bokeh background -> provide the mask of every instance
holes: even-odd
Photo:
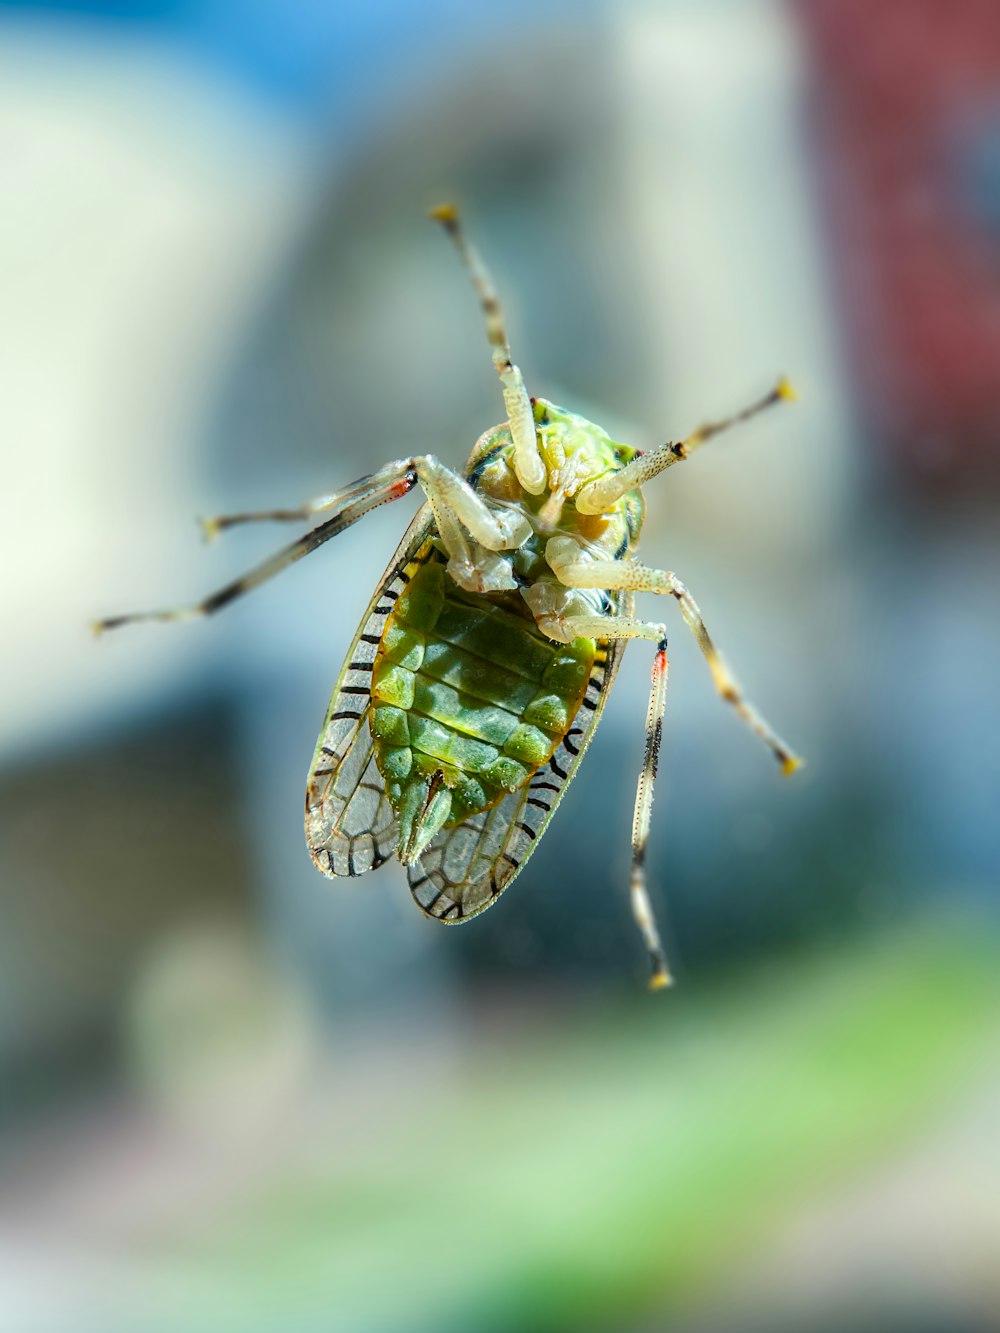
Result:
[[[1000,12],[994,0],[582,0],[548,3],[70,0],[0,5],[0,1328],[13,1332],[506,1331],[1000,1330],[1000,644]],[[301,842],[304,775],[342,653],[415,502],[388,507],[217,620],[89,638],[92,617],[200,597],[289,538],[281,529],[241,529],[206,551],[193,516],[300,502],[404,453],[432,450],[456,465],[503,410],[474,299],[427,206],[453,197],[495,272],[529,389],[584,412],[642,448],[744,404],[788,372],[802,400],[718,442],[650,487],[644,558],[683,576],[753,699],[809,760],[790,783],[722,705],[673,608],[667,729],[650,856],[652,881],[679,986],[653,998],[625,897],[631,807],[642,744],[649,655],[631,648],[591,756],[530,865],[497,909],[457,932],[422,919],[396,866],[349,885],[317,877]]]

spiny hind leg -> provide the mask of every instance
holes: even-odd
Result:
[[[460,561],[470,555],[469,543],[464,540],[463,527],[472,535],[474,549],[486,548],[478,563],[484,568],[497,560],[510,572],[509,563],[491,553],[519,546],[531,531],[526,519],[512,510],[493,511],[466,481],[430,455],[395,461],[335,493],[297,511],[269,511],[232,517],[237,521],[250,521],[288,514],[298,516],[330,509],[334,512],[324,522],[246,574],[195,604],[175,608],[113,616],[94,623],[96,633],[141,621],[179,622],[212,614],[257,587],[342,532],[381,505],[403,497],[419,483],[431,503],[444,543],[453,559]]]
[[[665,709],[668,667],[664,626],[641,621],[627,616],[610,617],[582,614],[565,618],[564,627],[570,637],[594,637],[606,639],[647,639],[658,644],[653,666],[647,715],[644,757],[638,781],[633,818],[630,887],[631,909],[651,960],[650,988],[660,989],[670,985],[671,979],[646,884],[645,862]]]
[[[646,884],[645,862],[665,710],[668,669],[667,642],[665,638],[659,640],[653,666],[647,714],[644,758],[638,781],[633,818],[630,897],[633,914],[641,932],[650,958],[652,970],[650,985],[652,989],[661,989],[670,985],[672,980],[661,943]]]
[[[582,558],[579,546],[570,538],[551,538],[546,549],[546,559],[561,583],[570,588],[649,592],[673,596],[709,667],[717,690],[755,734],[761,738],[775,756],[786,776],[793,773],[803,762],[777,734],[748,700],[713,642],[696,603],[684,585],[672,572],[653,569],[632,560],[591,560]]]

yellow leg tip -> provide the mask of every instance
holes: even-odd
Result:
[[[781,761],[782,776],[790,776],[805,766],[805,760],[793,753],[783,757]]]
[[[199,517],[197,521],[201,530],[202,537],[206,544],[212,543],[220,534],[222,527],[218,519],[207,517]]]
[[[456,205],[452,203],[445,203],[437,206],[430,209],[428,215],[431,220],[439,222],[446,226],[452,226],[458,222],[458,209]]]
[[[777,398],[782,401],[795,402],[799,401],[799,396],[788,378],[783,376],[779,381],[776,387],[775,392]]]
[[[97,639],[103,636],[106,627],[103,621],[97,620],[89,622],[89,630],[93,637]]]
[[[653,991],[658,991],[670,988],[673,984],[673,979],[669,972],[663,967],[659,967],[654,973],[649,982],[649,988]]]

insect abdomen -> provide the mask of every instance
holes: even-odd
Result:
[[[583,698],[595,656],[595,642],[582,638],[569,645],[551,643],[537,632],[532,621],[486,598],[464,593],[447,577],[443,563],[435,556],[417,569],[385,626],[373,669],[371,724],[376,760],[401,826],[400,852],[418,855],[411,838],[415,824],[435,825],[421,845],[441,827],[452,827],[524,786],[535,769],[547,762],[569,728]]]

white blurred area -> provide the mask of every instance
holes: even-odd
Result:
[[[454,196],[502,289],[513,349],[531,391],[579,409],[641,449],[746,405],[788,373],[802,400],[718,442],[651,488],[643,559],[682,576],[750,694],[811,763],[800,785],[783,787],[722,705],[678,616],[670,628],[672,673],[654,869],[669,935],[673,892],[724,918],[780,873],[788,842],[835,800],[888,727],[870,685],[882,624],[849,536],[860,527],[867,467],[841,366],[803,139],[804,61],[788,10],[776,3],[634,1],[523,32],[516,26],[409,71],[378,114],[316,130],[150,38],[0,16],[0,548],[5,614],[0,759],[9,772],[40,765],[54,793],[0,852],[0,1056],[18,1073],[98,1030],[102,1071],[22,1117],[5,1140],[0,1208],[0,1332],[310,1329],[467,1329],[475,1291],[497,1304],[525,1249],[582,1283],[572,1239],[596,1209],[624,1222],[594,1271],[641,1250],[660,1203],[700,1178],[718,1185],[714,1115],[771,1123],[765,1077],[785,1091],[787,1115],[831,1150],[831,1169],[807,1161],[798,1193],[748,1169],[745,1197],[758,1200],[712,1268],[625,1307],[619,1327],[636,1328],[662,1304],[680,1329],[804,1328],[847,1293],[878,1313],[908,1284],[991,1325],[1000,1296],[988,1259],[999,1237],[994,1075],[945,1061],[924,1122],[869,1138],[854,1083],[877,1085],[884,1051],[862,1042],[881,1017],[882,964],[833,984],[819,966],[760,968],[720,1000],[703,990],[656,1028],[621,998],[635,981],[623,878],[650,663],[630,651],[593,757],[516,890],[467,937],[423,922],[394,866],[358,886],[320,880],[301,845],[301,793],[317,724],[357,618],[413,507],[390,507],[216,621],[90,639],[91,618],[204,595],[292,536],[280,528],[238,533],[206,552],[195,515],[299,502],[406,452],[431,449],[456,466],[502,408],[475,302],[453,254],[422,216],[427,205]],[[151,748],[118,779],[139,804],[108,814],[54,762],[145,731]],[[785,1049],[804,994],[803,1014],[849,1011],[861,1057],[813,1095],[811,1039]],[[894,897],[883,867],[864,863],[851,890],[860,918],[892,925]],[[995,1053],[996,999],[985,986],[967,1051]],[[787,900],[821,899],[826,850],[815,850]],[[62,902],[83,844],[93,896]],[[151,784],[173,731],[181,744],[173,786]],[[769,1144],[777,1176],[788,1166],[778,1134]],[[927,1229],[914,1222],[923,1195],[935,1200]],[[772,1023],[759,1048],[750,1017]]]
[[[122,37],[109,42],[74,25],[21,24],[6,18],[0,52],[0,356],[4,370],[0,409],[0,487],[7,501],[0,537],[6,630],[0,720],[3,752],[66,739],[141,695],[162,690],[205,641],[166,635],[151,653],[122,643],[117,653],[95,652],[86,626],[104,610],[106,594],[139,605],[149,596],[149,570],[162,567],[181,591],[204,573],[191,517],[198,511],[200,470],[195,454],[209,405],[243,331],[293,246],[311,192],[302,136],[150,42]]]
[[[175,633],[94,649],[81,631],[95,615],[148,604],[151,597],[196,596],[220,568],[193,539],[193,517],[207,506],[201,459],[219,389],[326,191],[315,140],[150,43],[10,24],[0,54],[0,133],[3,137],[0,350],[7,371],[0,405],[5,495],[17,497],[2,530],[10,654],[0,720],[5,747],[70,732],[98,711],[155,692],[207,651],[205,634]],[[797,140],[793,128],[800,73],[793,38],[778,6],[636,6],[613,13],[613,157],[579,160],[563,182],[569,201],[586,194],[589,217],[580,243],[579,306],[596,297],[587,334],[601,351],[600,303],[616,303],[631,345],[608,349],[610,367],[627,358],[641,395],[587,406],[644,447],[742,404],[787,370],[805,399],[793,416],[765,421],[711,451],[650,495],[649,558],[683,560],[686,537],[701,538],[708,563],[751,545],[770,565],[826,544],[850,464]],[[445,364],[425,367],[419,391],[448,399],[459,376],[477,382],[484,426],[500,411],[463,279],[415,211],[393,217],[394,233],[409,225],[406,265],[436,263],[437,297],[407,305],[412,279],[387,249],[381,278],[349,295],[380,307],[376,333],[420,325]],[[554,378],[533,328],[545,297],[508,290],[515,344],[530,346],[529,382],[577,399],[587,388]],[[461,156],[449,164],[446,138],[409,166],[410,178],[382,181],[383,204],[460,179]],[[485,247],[497,265],[531,270],[532,233],[522,225],[507,239],[495,224]],[[434,108],[440,123],[480,111],[490,152],[504,153],[488,114],[456,79],[453,105]],[[403,366],[391,356],[360,368],[360,398],[382,379],[389,398]],[[349,340],[351,324],[372,314],[330,308],[330,319]],[[377,153],[396,166],[392,126],[382,126]],[[336,485],[344,441],[330,440],[330,481]],[[437,446],[453,463],[472,442],[448,439]],[[294,471],[284,496],[260,496],[262,503],[296,499]],[[358,371],[350,345],[330,349]],[[336,553],[327,553],[328,579],[338,579]],[[57,707],[72,676],[72,708]],[[289,442],[276,437],[272,447],[278,464]],[[535,119],[548,108],[536,92]]]

